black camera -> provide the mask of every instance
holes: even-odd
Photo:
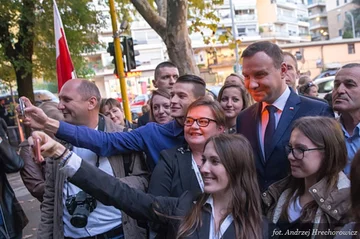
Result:
[[[69,196],[66,200],[66,207],[70,215],[72,215],[70,221],[73,226],[77,228],[82,228],[86,226],[87,224],[89,214],[96,208],[96,199],[83,191],[79,191],[76,195]]]

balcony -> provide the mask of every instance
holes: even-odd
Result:
[[[327,17],[327,13],[325,12],[319,12],[315,13],[311,13],[313,14],[309,15],[309,19],[311,19],[322,18]]]
[[[289,33],[287,32],[264,32],[260,34],[262,38],[277,37],[289,37]]]
[[[308,9],[315,7],[320,6],[326,7],[326,1],[324,0],[312,0],[314,1],[309,1],[308,4]]]
[[[318,29],[327,28],[328,28],[328,22],[326,21],[321,21],[317,22],[318,21],[314,22],[311,22],[310,25],[309,30],[313,31]]]
[[[286,16],[282,15],[278,15],[277,18],[276,23],[285,24],[289,23],[293,23],[296,24],[298,20],[296,17]]]
[[[278,6],[284,8],[294,10],[298,7],[297,6],[296,0],[277,0],[276,3]]]

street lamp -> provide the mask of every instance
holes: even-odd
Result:
[[[352,28],[353,38],[355,38],[355,32],[354,21],[354,17],[352,13],[348,11],[346,11],[345,14],[349,14],[351,18]]]
[[[236,58],[235,67],[235,71],[237,74],[240,70],[239,61],[239,51],[237,42],[237,38],[235,26],[234,15],[234,8],[232,0],[230,0],[229,5],[230,3],[230,12],[232,24],[233,38],[234,36],[235,46],[235,54]]]

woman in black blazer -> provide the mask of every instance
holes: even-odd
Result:
[[[260,201],[260,191],[257,183],[256,172],[251,144],[242,136],[222,134],[214,136],[207,140],[202,158],[201,173],[204,183],[204,192],[195,202],[191,193],[185,192],[180,198],[158,197],[131,188],[125,184],[82,160],[75,154],[67,150],[60,144],[48,137],[42,132],[34,132],[32,137],[41,139],[45,144],[41,146],[43,156],[58,157],[62,158],[60,163],[66,165],[60,169],[68,177],[70,182],[78,186],[106,205],[112,205],[124,211],[132,217],[138,219],[143,219],[165,225],[169,228],[167,238],[207,238],[221,238],[228,239],[239,238],[254,239],[263,238],[267,233],[266,224],[262,221]]]
[[[215,135],[223,133],[225,128],[225,116],[219,103],[214,101],[208,97],[201,97],[190,105],[188,109],[186,118],[184,122],[184,137],[188,144],[170,149],[164,150],[160,153],[160,158],[152,174],[148,189],[148,193],[158,196],[180,197],[185,191],[189,191],[194,196],[198,195],[202,192],[203,184],[198,168],[202,163],[202,155],[206,140]]]

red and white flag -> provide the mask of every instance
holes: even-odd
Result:
[[[76,78],[76,74],[71,58],[67,43],[61,18],[55,1],[53,1],[54,19],[54,30],[55,34],[56,52],[56,64],[58,84],[59,93],[61,88],[65,82],[71,79]]]

